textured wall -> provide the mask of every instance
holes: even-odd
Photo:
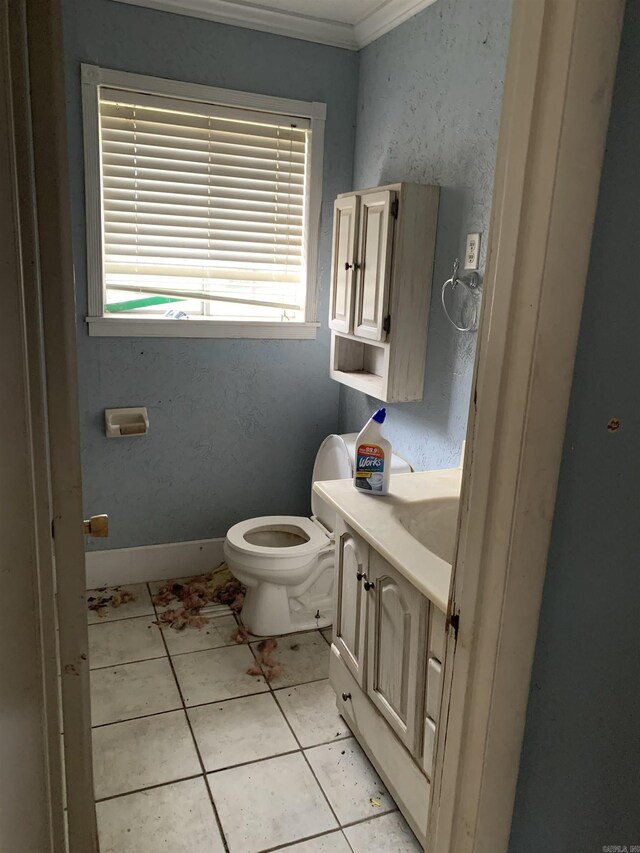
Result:
[[[433,183],[442,186],[436,249],[434,281],[423,402],[391,405],[385,430],[395,449],[419,469],[435,469],[457,464],[466,429],[476,338],[474,333],[459,333],[448,324],[440,304],[440,288],[450,275],[454,257],[463,255],[467,232],[483,231],[482,267],[489,220],[494,164],[512,0],[441,0],[363,50],[361,55],[354,175],[356,188],[398,181]],[[340,388],[340,430],[358,430],[377,406],[377,401],[351,389]]]
[[[640,783],[640,655],[638,637],[638,606],[640,599],[638,524],[640,458],[638,388],[640,337],[638,333],[636,262],[638,224],[632,212],[638,209],[640,178],[637,166],[637,141],[640,136],[640,1],[628,0],[596,220],[541,614],[510,846],[511,853],[598,853],[606,846],[640,845],[640,810],[637,797]],[[620,430],[609,434],[607,424],[612,417],[620,420]]]
[[[63,0],[78,323],[78,347],[85,513],[108,512],[111,520],[111,539],[91,543],[90,547],[120,547],[224,535],[230,524],[254,514],[308,512],[313,457],[322,438],[338,426],[338,388],[328,377],[328,334],[326,328],[332,199],[351,185],[359,56],[352,52],[103,0]],[[86,329],[86,265],[79,63],[84,61],[108,67],[212,85],[327,103],[327,112],[321,246],[319,316],[324,324],[317,341],[258,341],[114,338],[89,338]],[[147,405],[151,423],[148,437],[125,440],[106,440],[103,427],[104,407]]]

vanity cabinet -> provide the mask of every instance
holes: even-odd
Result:
[[[360,687],[364,687],[364,670],[366,627],[365,608],[363,580],[368,569],[369,549],[367,543],[347,528],[343,521],[338,520],[336,527],[336,587],[338,591],[333,631],[335,644],[346,666],[350,671]]]
[[[422,720],[428,601],[421,595],[417,594],[411,584],[377,553],[372,551],[369,564],[367,602],[369,640],[367,646],[367,694],[401,741],[413,755],[420,755],[419,745],[422,734]]]
[[[329,323],[332,333],[330,376],[336,380],[388,402],[420,400],[423,392],[426,345],[439,191],[439,187],[403,183],[340,195],[335,201],[334,214]]]
[[[445,616],[339,516],[336,523],[336,595],[333,640],[330,663],[330,681],[336,693],[338,708],[391,792],[420,841],[426,841],[427,813],[442,686],[442,668],[446,631]]]

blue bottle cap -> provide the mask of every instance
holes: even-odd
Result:
[[[372,419],[381,425],[385,421],[386,415],[386,408],[382,407],[373,414]]]

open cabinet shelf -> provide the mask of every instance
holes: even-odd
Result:
[[[386,378],[388,371],[389,344],[362,340],[353,335],[334,333],[332,337],[331,364],[330,377],[385,402],[391,402],[387,397]]]

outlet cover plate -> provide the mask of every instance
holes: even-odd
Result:
[[[478,270],[479,262],[481,232],[476,233],[471,233],[467,235],[464,269],[467,270]]]

